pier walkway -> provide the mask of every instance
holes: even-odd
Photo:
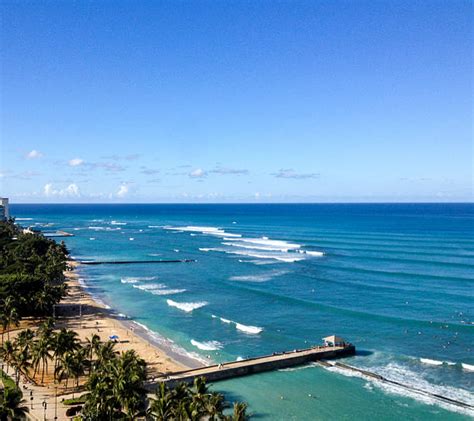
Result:
[[[193,259],[162,259],[160,260],[135,260],[113,261],[78,261],[79,264],[86,265],[101,265],[110,264],[114,265],[125,264],[144,264],[167,263],[184,263],[197,262]]]
[[[163,381],[172,386],[181,382],[192,383],[196,377],[204,377],[208,382],[212,382],[237,377],[268,371],[300,365],[323,359],[332,359],[341,357],[350,356],[355,354],[355,347],[351,344],[340,346],[319,346],[306,349],[285,352],[254,358],[230,362],[194,369],[177,372],[154,379],[159,382]]]

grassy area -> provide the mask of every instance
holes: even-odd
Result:
[[[14,380],[10,377],[2,370],[0,368],[0,378],[5,388],[16,388],[16,384]]]
[[[85,397],[79,396],[81,397],[66,399],[61,402],[65,405],[80,405],[85,403]]]

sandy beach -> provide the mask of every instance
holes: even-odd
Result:
[[[122,317],[96,300],[80,285],[78,273],[74,270],[79,264],[74,261],[70,261],[69,266],[74,269],[66,272],[66,282],[68,286],[68,294],[60,303],[78,311],[78,305],[82,306],[81,316],[65,317],[58,317],[57,327],[66,327],[77,332],[82,342],[95,334],[100,336],[102,341],[109,341],[111,336],[117,336],[116,345],[116,350],[120,352],[132,349],[136,351],[138,355],[146,361],[148,368],[148,377],[151,379],[156,376],[185,369],[191,367],[200,366],[198,362],[186,357],[173,354],[171,349],[166,350],[164,346],[159,347],[153,338],[148,337],[146,330],[133,322]]]

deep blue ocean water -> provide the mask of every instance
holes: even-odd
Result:
[[[119,312],[171,340],[176,351],[203,361],[223,361],[320,344],[322,337],[335,333],[354,343],[360,354],[345,361],[395,380],[474,405],[474,204],[343,204],[319,205],[296,204],[291,205],[11,205],[11,211],[22,225],[35,225],[45,230],[63,229],[76,235],[65,239],[73,257],[81,260],[156,259],[196,259],[195,263],[81,267],[79,274],[92,293]],[[394,389],[335,369],[307,366],[218,383],[216,388],[227,393],[230,398],[246,400],[259,418],[283,420],[344,419],[466,419],[473,415],[402,389]]]

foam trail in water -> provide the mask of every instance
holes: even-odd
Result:
[[[133,322],[133,323],[145,330],[147,335],[149,335],[152,339],[154,341],[171,349],[171,351],[177,354],[182,355],[200,362],[201,364],[205,365],[209,365],[209,360],[202,358],[198,353],[185,351],[187,350],[175,344],[173,340],[164,337],[150,329],[145,325],[139,322]]]
[[[200,308],[208,304],[208,303],[203,301],[201,302],[191,302],[187,303],[187,302],[183,303],[177,302],[170,299],[167,299],[167,304],[172,307],[174,307],[186,312],[191,312],[196,309]]]
[[[467,364],[465,363],[461,363],[461,365],[464,370],[474,372],[474,365]]]
[[[443,365],[443,362],[441,361],[425,358],[420,358],[420,361],[424,364],[433,365],[438,366]]]
[[[200,342],[193,339],[189,342],[193,345],[199,349],[209,351],[217,350],[222,349],[223,346],[220,342],[216,341]]]
[[[113,220],[110,224],[113,225],[127,225],[127,223],[125,222],[121,222]]]
[[[166,288],[166,285],[162,284],[139,284],[141,285],[134,284],[133,287],[141,290],[148,291],[152,291],[161,289]]]
[[[150,276],[148,277],[125,277],[121,278],[121,282],[124,283],[136,283],[142,281],[148,281],[155,280],[159,277],[155,276]]]
[[[259,275],[251,275],[233,276],[228,279],[232,281],[249,282],[265,282],[270,280],[274,278],[275,277],[283,275],[289,272],[285,271],[273,271],[271,272],[266,273]]]
[[[251,257],[254,257],[262,259],[273,259],[278,261],[290,263],[303,260],[305,259],[303,256],[294,254],[281,254],[283,253],[275,254],[264,254],[256,252],[236,250],[229,250],[224,252],[228,254],[233,254]]]
[[[165,226],[164,229],[167,230],[171,230],[181,232],[198,232],[202,234],[219,236],[223,237],[226,236],[236,238],[242,237],[240,234],[228,233],[221,229],[216,227],[202,226],[189,226],[179,227]]]
[[[251,326],[242,324],[225,318],[214,315],[210,316],[213,318],[219,318],[223,323],[228,324],[234,324],[236,328],[237,329],[245,333],[250,334],[258,334],[262,332],[263,328],[255,326]]]
[[[302,246],[300,244],[292,243],[282,240],[271,240],[266,237],[260,238],[241,238],[236,241],[246,243],[247,247],[252,247],[253,244],[253,248],[263,247],[267,247],[264,249],[269,249],[279,251],[277,250],[282,250],[286,251],[294,249],[298,249]]]
[[[468,413],[472,416],[473,412],[438,400],[432,397],[420,393],[412,389],[418,389],[428,393],[440,395],[455,400],[464,402],[474,407],[474,395],[466,390],[449,386],[433,384],[424,378],[419,374],[405,367],[395,363],[390,363],[379,367],[360,367],[362,368],[377,373],[390,380],[395,381],[407,386],[407,388],[385,383],[379,381],[368,377],[360,373],[356,373],[349,370],[337,367],[331,367],[327,369],[336,371],[347,376],[352,376],[361,377],[372,382],[379,387],[388,393],[393,393],[404,396],[410,397],[428,404],[436,404],[449,410],[464,413]]]
[[[154,295],[162,296],[167,295],[173,295],[182,293],[186,291],[186,289],[158,289],[154,290],[149,291]]]
[[[239,330],[249,334],[258,334],[262,332],[263,330],[263,328],[254,326],[249,326],[238,323],[236,323],[236,328]]]

